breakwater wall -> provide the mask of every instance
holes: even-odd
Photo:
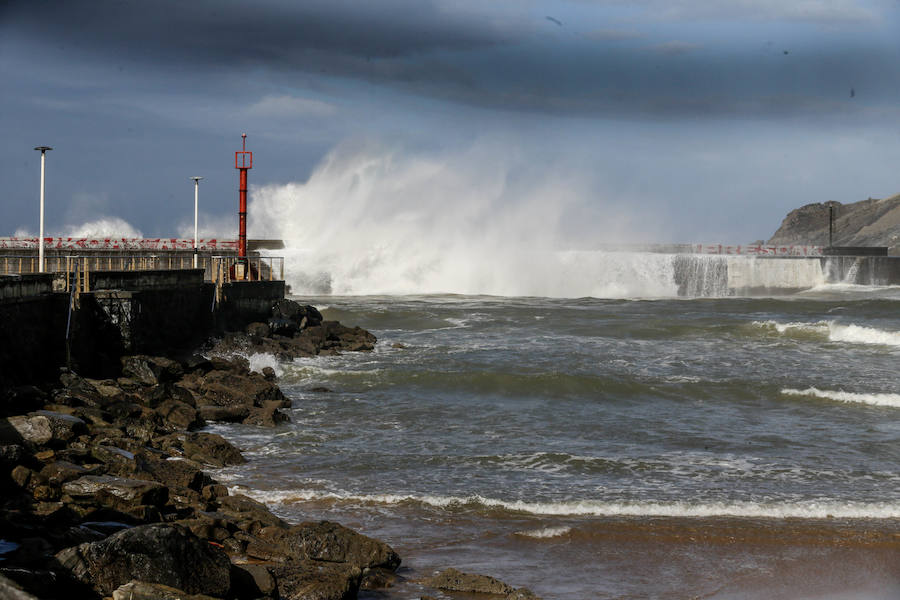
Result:
[[[794,293],[826,284],[840,283],[871,286],[900,285],[900,257],[884,256],[835,256],[803,257],[795,256],[767,257],[712,255],[684,255],[673,256],[673,272],[679,296],[696,297],[748,296],[759,295],[781,295]]]
[[[63,291],[59,273],[0,277],[0,387],[57,379],[59,366],[70,365],[81,374],[97,378],[116,377],[119,370],[119,359],[124,354],[170,354],[190,351],[215,332],[244,327],[247,323],[265,319],[272,305],[284,296],[284,281],[254,281],[225,283],[217,293],[215,284],[204,282],[202,269],[125,272],[108,271],[88,273],[87,290],[76,295],[72,290]]]

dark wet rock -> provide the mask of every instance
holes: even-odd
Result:
[[[114,440],[105,440],[111,443],[105,444],[98,444],[90,449],[90,456],[104,465],[106,472],[121,476],[128,476],[136,472],[137,466],[134,453],[130,451],[111,444],[112,443],[121,443],[125,440]]]
[[[245,424],[272,427],[282,423],[289,422],[290,418],[284,413],[278,410],[281,406],[280,402],[270,402],[261,407],[254,407],[249,410],[249,414],[242,422]]]
[[[104,406],[122,400],[126,391],[119,383],[111,380],[95,380],[85,379],[85,382],[89,383],[96,392],[100,399],[99,405]]]
[[[37,472],[29,468],[22,465],[17,465],[10,473],[10,478],[16,486],[22,489],[26,489],[33,488],[32,484],[32,479],[36,477]],[[39,485],[43,482],[39,481],[34,485]]]
[[[114,419],[123,419],[140,417],[144,411],[143,407],[138,403],[125,399],[125,400],[112,404],[106,409]]]
[[[275,370],[271,367],[263,367],[262,373],[263,377],[268,381],[273,382],[276,380],[276,374]]]
[[[0,415],[9,415],[24,414],[42,408],[46,400],[46,395],[38,387],[26,385],[12,388],[4,390],[0,385]]]
[[[248,375],[250,372],[248,360],[242,356],[232,356],[228,357],[218,356],[213,356],[210,360],[214,371],[228,371],[233,372],[239,375]],[[246,339],[242,336],[234,336],[238,339]]]
[[[379,567],[394,570],[400,565],[401,559],[389,545],[332,522],[324,521],[318,523],[308,522],[293,526],[285,530],[266,532],[265,540],[279,548],[288,557],[302,557],[317,561],[350,563],[362,569]]]
[[[135,399],[140,403],[152,408],[157,408],[160,404],[170,400],[176,400],[194,407],[196,406],[195,396],[189,390],[184,387],[170,383],[162,383],[142,390],[140,395]]]
[[[218,508],[217,512],[232,519],[236,526],[243,531],[255,534],[263,528],[287,528],[287,523],[271,513],[265,505],[244,495],[238,494],[217,498]]]
[[[171,430],[192,430],[201,428],[205,425],[205,421],[196,408],[184,402],[173,399],[169,399],[159,404],[155,410]]]
[[[87,425],[79,418],[51,411],[40,410],[28,414],[9,417],[0,423],[0,440],[8,443],[13,442],[24,441],[37,446],[45,446],[62,447],[67,442],[87,431]]]
[[[183,368],[186,373],[198,373],[202,375],[207,373],[213,369],[213,365],[210,360],[198,354],[194,354],[183,361],[182,364]]]
[[[405,344],[401,343],[397,342],[399,343],[393,343],[390,348],[399,349],[406,349],[407,347]]]
[[[140,383],[148,386],[177,381],[184,373],[182,366],[176,361],[163,357],[153,357],[141,355],[125,356],[121,359],[123,375]]]
[[[61,372],[60,379],[60,383],[64,389],[58,390],[54,393],[54,398],[57,403],[75,406],[102,406],[109,403],[108,398],[99,392],[95,385],[91,382],[68,370]]]
[[[394,586],[397,581],[402,579],[397,573],[391,570],[382,568],[364,569],[360,587],[362,589],[369,590],[386,589]]]
[[[152,481],[131,479],[106,475],[94,476],[88,475],[66,483],[61,487],[64,493],[77,500],[90,500],[101,505],[124,506],[144,505],[161,506],[168,500],[168,489],[159,483]]]
[[[199,539],[188,530],[178,525],[166,524],[154,524],[121,531],[101,541],[68,548],[58,553],[55,558],[78,580],[92,586],[99,594],[110,595],[121,586],[135,580],[166,585],[191,594],[205,593],[217,597],[224,597],[230,589],[230,561],[222,551]]]
[[[64,460],[59,460],[46,465],[41,471],[41,475],[45,477],[50,485],[60,486],[65,483],[86,475],[90,475],[90,471],[82,466],[74,464]]]
[[[5,467],[20,464],[25,459],[26,453],[25,449],[21,444],[9,443],[0,444],[0,466]]]
[[[206,432],[194,432],[174,434],[161,440],[162,449],[173,454],[177,454],[200,464],[220,468],[218,467],[245,464],[245,460],[238,449],[220,435]]]
[[[508,595],[514,593],[516,589],[501,581],[489,576],[468,574],[453,568],[449,568],[421,581],[425,585],[443,590],[473,593],[479,593],[503,595]]]
[[[250,408],[241,405],[225,406],[211,406],[201,406],[197,408],[199,416],[206,421],[214,421],[234,423],[242,423],[250,414]]]
[[[147,451],[136,455],[137,472],[142,478],[149,479],[163,484],[171,488],[187,488],[198,492],[211,483],[212,479],[202,471],[202,466],[188,459],[178,459]]]
[[[359,567],[345,563],[326,563],[308,560],[300,560],[271,566],[271,571],[277,584],[277,590],[279,597],[285,600],[350,600],[356,598],[361,574]]]
[[[369,351],[373,349],[377,338],[369,332],[359,327],[351,328],[343,325],[336,321],[323,321],[321,325],[307,328],[302,335],[314,342],[320,351],[328,349],[351,351]]]
[[[247,564],[232,564],[231,578],[232,582],[232,591],[238,598],[256,598],[272,595],[277,589],[275,579],[266,566],[259,564]]]
[[[10,577],[6,577],[5,575],[13,576],[26,584],[29,589],[43,589],[39,582],[42,577],[45,581],[53,579],[53,574],[46,571],[40,572],[29,571],[22,569],[16,569],[12,572],[0,573],[0,599],[5,600],[38,600],[38,597],[32,595],[24,590],[22,585]]]
[[[137,381],[131,378],[125,377],[119,377],[116,381],[117,386],[125,392],[136,392],[142,389],[143,386]]]
[[[322,315],[315,307],[308,305],[301,305],[294,301],[287,299],[277,301],[272,310],[272,316],[268,324],[273,335],[293,336],[307,327],[316,326],[322,323]]]
[[[506,596],[503,600],[541,600],[541,598],[535,594],[529,589],[522,587],[524,588],[519,588],[508,594]]]
[[[246,333],[252,338],[263,338],[271,336],[271,329],[267,324],[259,322],[249,324],[246,328]]]
[[[0,599],[5,600],[38,600],[36,597],[24,591],[20,585],[14,581],[0,574]]]
[[[261,375],[257,373],[250,373],[243,375],[227,371],[214,371],[205,377],[200,388],[201,397],[198,404],[203,405],[228,406],[238,405],[249,407],[254,406],[261,407],[265,401],[278,401],[289,406],[289,403],[277,385],[267,380]]]
[[[219,484],[211,484],[203,486],[201,490],[201,497],[205,500],[210,501],[215,500],[221,497],[225,497],[229,495],[228,489],[225,485]]]
[[[113,600],[214,600],[211,596],[200,594],[188,594],[182,590],[161,584],[138,581],[131,581],[113,591],[112,596]]]

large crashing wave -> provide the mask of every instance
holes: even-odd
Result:
[[[461,156],[405,155],[380,148],[338,149],[326,157],[307,182],[264,187],[254,190],[251,210],[253,230],[285,239],[286,278],[296,293],[373,294],[412,294],[445,293],[565,297],[645,297],[677,295],[672,256],[574,251],[573,247],[635,240],[629,211],[603,206],[583,180],[554,173],[520,177],[513,159],[496,156],[490,148],[477,146]],[[586,214],[598,217],[586,225]]]

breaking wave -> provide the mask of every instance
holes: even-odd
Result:
[[[506,512],[545,516],[612,516],[705,518],[714,517],[791,518],[821,519],[830,518],[866,518],[889,519],[900,518],[900,504],[888,502],[874,503],[820,500],[759,502],[612,502],[590,500],[575,500],[559,502],[530,502],[515,500],[504,500],[475,495],[465,497],[432,495],[398,494],[355,494],[310,490],[259,491],[236,486],[230,489],[232,493],[242,493],[267,504],[289,504],[313,501],[348,502],[381,505],[416,504],[442,509],[499,510]]]
[[[834,342],[895,346],[900,346],[900,332],[882,330],[875,328],[849,324],[842,324],[835,321],[799,322],[780,323],[775,321],[756,321],[751,324],[761,329],[800,339],[807,338],[818,338]]]
[[[796,396],[809,396],[847,403],[855,403],[900,408],[900,394],[886,393],[855,393],[840,391],[821,390],[814,387],[811,387],[804,390],[793,389],[789,388],[780,390],[782,394]]]

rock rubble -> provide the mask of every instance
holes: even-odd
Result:
[[[359,591],[386,588],[403,579],[395,573],[402,560],[389,545],[328,521],[289,524],[250,497],[231,493],[206,471],[245,462],[239,450],[219,435],[199,430],[212,420],[273,427],[289,419],[283,411],[292,404],[275,383],[274,372],[254,373],[239,352],[279,352],[282,359],[373,349],[376,338],[368,332],[324,320],[314,308],[282,300],[268,323],[257,323],[208,347],[214,357],[192,356],[177,361],[166,357],[139,355],[122,357],[120,377],[96,381],[62,369],[57,386],[45,390],[30,386],[0,390],[0,597],[21,600],[44,598],[138,600],[161,599],[204,600],[208,598],[233,599],[349,600]],[[432,588],[499,593],[509,598],[535,598],[501,583],[502,588],[450,587],[435,578]]]

